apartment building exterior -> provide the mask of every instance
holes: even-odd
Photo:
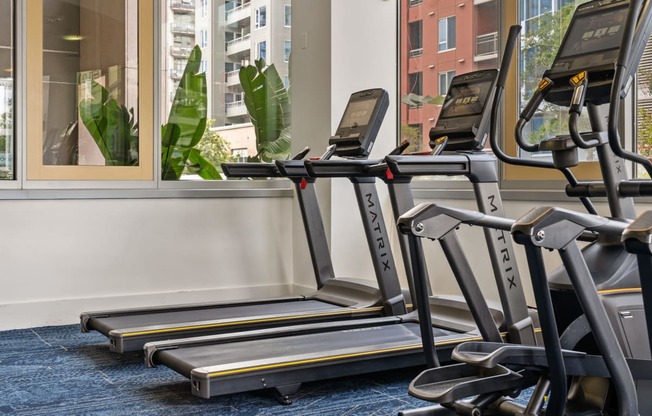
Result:
[[[243,93],[238,74],[241,66],[251,64],[262,56],[268,64],[274,64],[282,79],[289,85],[289,59],[291,48],[291,0],[167,0],[162,11],[164,24],[162,36],[169,47],[164,56],[162,64],[165,69],[162,85],[171,101],[190,53],[194,45],[200,45],[202,52],[202,70],[206,71],[209,99],[208,110],[209,118],[215,120],[214,126],[225,126],[245,123],[249,121],[246,108],[243,101]]]

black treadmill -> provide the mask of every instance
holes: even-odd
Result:
[[[376,224],[383,221],[382,213],[372,220],[361,207],[363,220],[376,273],[377,288],[369,281],[335,277],[325,232],[314,187],[314,179],[307,176],[302,160],[288,161],[292,169],[284,176],[274,163],[235,163],[222,165],[226,174],[233,177],[278,177],[287,176],[293,181],[300,206],[317,284],[317,291],[308,295],[244,301],[194,304],[81,313],[81,331],[95,330],[110,338],[110,350],[120,353],[139,350],[148,342],[312,322],[335,321],[376,316],[405,314],[406,306],[389,246],[381,249],[374,243],[379,236]],[[372,147],[388,106],[388,95],[382,88],[357,92],[351,96],[340,127],[331,141],[339,144],[334,154],[363,159],[367,157]],[[327,158],[333,155],[332,150],[322,156]]]
[[[421,341],[421,324],[415,312],[404,315],[324,324],[315,324],[151,343],[145,344],[145,359],[148,366],[164,365],[190,379],[192,393],[203,398],[260,389],[274,389],[284,400],[304,382],[425,364]],[[451,154],[435,156],[395,156],[386,158],[393,175],[425,174],[466,175],[474,184],[481,211],[502,212],[502,204],[498,190],[495,158],[480,151],[486,138],[486,116],[489,112],[484,103],[488,101],[497,72],[493,70],[454,77],[445,105],[451,117],[442,117],[433,131],[433,143],[440,144],[439,135],[444,130],[448,135],[447,143],[459,149]],[[510,239],[494,234],[484,234],[490,241],[490,253],[498,281],[514,281],[514,286],[500,285],[511,292],[500,299],[518,302],[522,310],[521,321],[504,324],[502,311],[490,309],[480,291],[466,258],[454,234],[442,243],[456,278],[462,289],[465,299],[425,298],[431,313],[434,336],[440,360],[449,360],[452,347],[464,341],[486,339],[501,342],[506,332],[523,335],[520,340],[533,341],[535,329],[527,310]],[[346,177],[371,189],[381,161],[331,160],[333,161],[306,161],[307,171],[314,177]],[[377,209],[376,201],[371,200],[364,206],[370,211]],[[424,293],[428,290],[421,285],[416,292]]]

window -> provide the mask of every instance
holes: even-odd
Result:
[[[266,6],[260,6],[262,7],[256,9],[255,12],[255,27],[256,29],[261,28],[266,26]]]
[[[14,134],[14,78],[15,68],[14,51],[13,14],[14,12],[12,2],[4,0],[0,4],[0,22],[2,22],[0,26],[0,180],[10,180],[15,179],[14,158],[15,145]]]
[[[257,59],[266,59],[267,57],[267,43],[266,41],[262,41],[257,44]]]
[[[107,0],[100,2],[84,1],[43,0],[27,2],[27,56],[26,63],[27,107],[34,110],[27,113],[27,180],[87,180],[91,179],[132,180],[152,180],[153,164],[152,118],[151,95],[153,90],[150,76],[141,76],[150,72],[152,67],[152,29],[151,20],[153,3],[149,1]]]
[[[455,71],[446,71],[448,72],[443,72],[439,74],[439,95],[445,96],[447,93],[451,82],[456,73]]]
[[[201,0],[201,16],[203,17],[207,16],[208,12],[208,0]]]
[[[202,29],[200,32],[201,41],[200,45],[202,48],[206,48],[208,44],[208,32],[206,29]]]
[[[637,75],[636,104],[636,111],[635,115],[637,128],[633,130],[636,134],[637,152],[646,157],[652,158],[652,74],[644,68],[649,68],[652,63],[652,42],[648,41],[647,45],[640,64]],[[636,173],[638,177],[648,177],[647,173],[644,168],[639,167],[639,171]]]
[[[284,43],[284,62],[289,62],[291,53],[291,41],[289,40],[285,40]]]
[[[242,85],[240,78],[240,68],[254,65],[254,61],[262,57],[268,66],[274,64],[279,76],[278,84],[290,85],[289,66],[282,51],[289,53],[291,45],[285,42],[291,38],[291,31],[280,23],[276,26],[269,25],[269,30],[254,32],[256,27],[266,27],[267,7],[277,7],[276,2],[261,6],[261,2],[227,1],[224,8],[213,7],[213,2],[208,2],[208,16],[202,19],[187,18],[200,15],[201,1],[193,1],[194,13],[176,12],[168,6],[176,0],[165,0],[166,7],[160,7],[159,21],[170,23],[162,26],[160,58],[160,83],[157,88],[162,96],[170,99],[160,100],[161,107],[158,111],[163,125],[170,124],[175,112],[175,100],[180,104],[185,104],[179,89],[184,77],[175,80],[164,68],[171,68],[178,59],[182,74],[191,59],[197,59],[198,74],[194,81],[206,86],[205,91],[189,89],[189,93],[197,94],[198,98],[193,104],[193,125],[195,129],[201,128],[199,121],[205,117],[209,122],[199,143],[193,148],[200,152],[193,152],[195,160],[179,164],[161,172],[164,183],[184,179],[184,185],[165,185],[170,186],[185,186],[189,179],[219,179],[211,176],[214,172],[210,165],[220,174],[221,163],[231,161],[231,156],[237,153],[241,161],[254,160],[269,161],[274,157],[256,141],[256,133],[244,100],[249,85]],[[192,24],[192,35],[184,36],[192,43],[179,55],[171,43],[174,34],[172,28],[175,22],[187,20]],[[283,108],[282,130],[290,126],[291,114],[287,105],[280,102],[276,108]],[[270,141],[277,140],[284,145],[273,149],[281,149],[279,158],[289,153],[289,141],[271,136]],[[176,162],[163,153],[161,165],[166,166]],[[169,153],[188,154],[189,148],[180,146]],[[279,1],[277,14],[280,19],[285,6]],[[202,47],[196,56],[193,48],[195,44]],[[208,168],[205,172],[201,170],[197,161]],[[287,97],[287,89],[279,93]],[[226,9],[226,20],[223,14]]]
[[[291,27],[291,5],[287,4],[285,5],[284,6],[284,26],[287,27]]]
[[[498,53],[484,53],[480,57],[473,46],[485,38],[497,39],[496,35],[499,31],[498,1],[467,2],[464,8],[460,8],[448,2],[425,2],[410,0],[400,0],[401,33],[400,46],[400,125],[401,135],[412,139],[415,146],[420,142],[422,150],[428,150],[428,132],[435,124],[439,116],[440,106],[436,97],[445,94],[450,81],[454,75],[481,69],[496,68],[498,64]],[[464,36],[464,47],[460,44],[454,54],[442,53],[438,52],[456,47],[455,27],[457,23],[473,36]],[[432,19],[425,16],[448,16],[444,19]],[[440,33],[438,37],[430,34]]]
[[[409,80],[410,92],[415,98],[414,102],[411,104],[411,108],[420,108],[421,104],[419,101],[418,97],[421,97],[423,95],[422,82],[422,72],[415,73],[409,74]]]
[[[456,47],[456,16],[452,16],[439,20],[439,52],[457,48]]]
[[[409,54],[410,58],[423,55],[422,34],[422,22],[423,21],[419,20],[414,22],[409,23],[409,31],[408,44]]]

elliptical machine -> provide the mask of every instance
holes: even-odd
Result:
[[[410,394],[446,406],[403,414],[520,415],[627,415],[650,414],[652,405],[648,399],[652,375],[648,336],[643,332],[644,304],[640,291],[638,271],[634,258],[625,252],[620,240],[635,212],[631,197],[648,185],[637,185],[627,180],[623,161],[611,153],[610,145],[619,157],[627,153],[619,149],[618,127],[618,101],[627,94],[627,79],[633,75],[650,32],[650,8],[647,1],[612,0],[590,2],[578,7],[553,66],[545,75],[537,92],[523,112],[517,126],[516,138],[520,147],[528,151],[549,150],[553,153],[553,164],[510,158],[499,149],[492,133],[492,149],[502,161],[523,165],[566,169],[577,164],[577,149],[595,147],[599,157],[605,183],[581,183],[569,178],[568,195],[581,197],[589,212],[594,212],[587,196],[607,196],[613,220],[554,208],[536,208],[515,223],[468,211],[451,209],[424,204],[404,215],[399,222],[404,231],[414,236],[432,236],[418,231],[443,219],[511,231],[516,241],[525,245],[546,348],[484,343],[465,343],[456,348],[453,355],[462,365],[426,370],[410,386]],[[543,99],[570,107],[569,136],[559,136],[536,145],[529,145],[521,138],[523,128]],[[559,250],[565,266],[546,279],[540,248]],[[520,406],[508,398],[530,385],[537,385],[527,406]],[[577,120],[585,104],[588,108],[593,132],[578,134]],[[597,234],[592,243],[580,252],[577,238],[589,238],[587,231]],[[600,114],[600,107],[608,104],[610,117],[606,127]],[[505,78],[503,69],[494,100],[500,100]],[[597,32],[611,34],[612,39],[591,39]],[[649,216],[635,230],[652,228]],[[479,396],[468,403],[459,400],[474,395]],[[544,411],[544,396],[551,396]],[[629,237],[636,234],[630,225]],[[642,242],[650,242],[648,233]]]

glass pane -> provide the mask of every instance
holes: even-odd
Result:
[[[288,158],[290,150],[290,125],[289,68],[291,57],[291,1],[241,0],[210,1],[205,5],[194,0],[165,0],[161,9],[161,84],[159,88],[163,93],[160,114],[163,125],[162,177],[166,180],[222,179],[220,163],[238,161],[266,161]],[[263,77],[276,86],[275,91],[283,98],[271,105],[272,94],[268,94],[272,111],[251,118],[245,98],[254,91],[245,89],[240,79],[241,70],[243,75],[260,81]],[[258,58],[264,58],[264,62],[259,62],[262,74],[254,63]],[[186,27],[184,31],[174,30],[180,25]],[[202,33],[206,33],[206,44],[203,43]],[[258,123],[259,129],[251,122],[252,118]]]
[[[652,67],[652,41],[648,41],[637,72],[636,107],[637,127],[635,130],[637,137],[637,151],[642,155],[648,158],[652,158],[652,74],[650,70]],[[644,168],[638,167],[637,176],[643,178],[650,178]]]
[[[0,0],[0,119],[0,179],[14,179],[14,130],[13,126],[14,114],[14,79],[13,77],[15,68],[14,55],[14,36],[13,17],[14,9],[12,0]]]
[[[566,0],[520,0],[521,16],[525,18],[521,23],[523,27],[520,57],[520,86],[521,96],[519,102],[521,107],[519,111],[525,106],[536,89],[543,74],[551,66],[574,11],[577,6],[589,0],[582,0],[572,1]],[[524,139],[532,144],[537,143],[544,139],[560,134],[568,134],[568,108],[562,107],[544,102],[530,122],[524,129]],[[594,149],[585,150],[579,149],[579,157],[581,161],[592,161],[597,157],[594,153]],[[520,157],[551,159],[549,152],[540,152],[533,154],[520,150]],[[580,131],[590,131],[590,124],[585,110],[580,120]]]
[[[440,84],[445,89],[455,74],[461,74],[481,69],[496,68],[498,64],[498,46],[497,37],[498,25],[497,0],[470,2],[465,3],[465,7],[458,7],[458,3],[450,2],[424,2],[412,0],[401,0],[401,49],[400,54],[401,140],[409,140],[411,144],[410,151],[427,151],[429,147],[429,131],[436,123],[440,110],[437,97],[441,95]],[[464,29],[456,33],[456,26]],[[435,19],[430,16],[446,17],[441,19]]]
[[[43,0],[43,165],[84,165],[135,166],[139,165],[138,128],[138,4],[137,0]]]

